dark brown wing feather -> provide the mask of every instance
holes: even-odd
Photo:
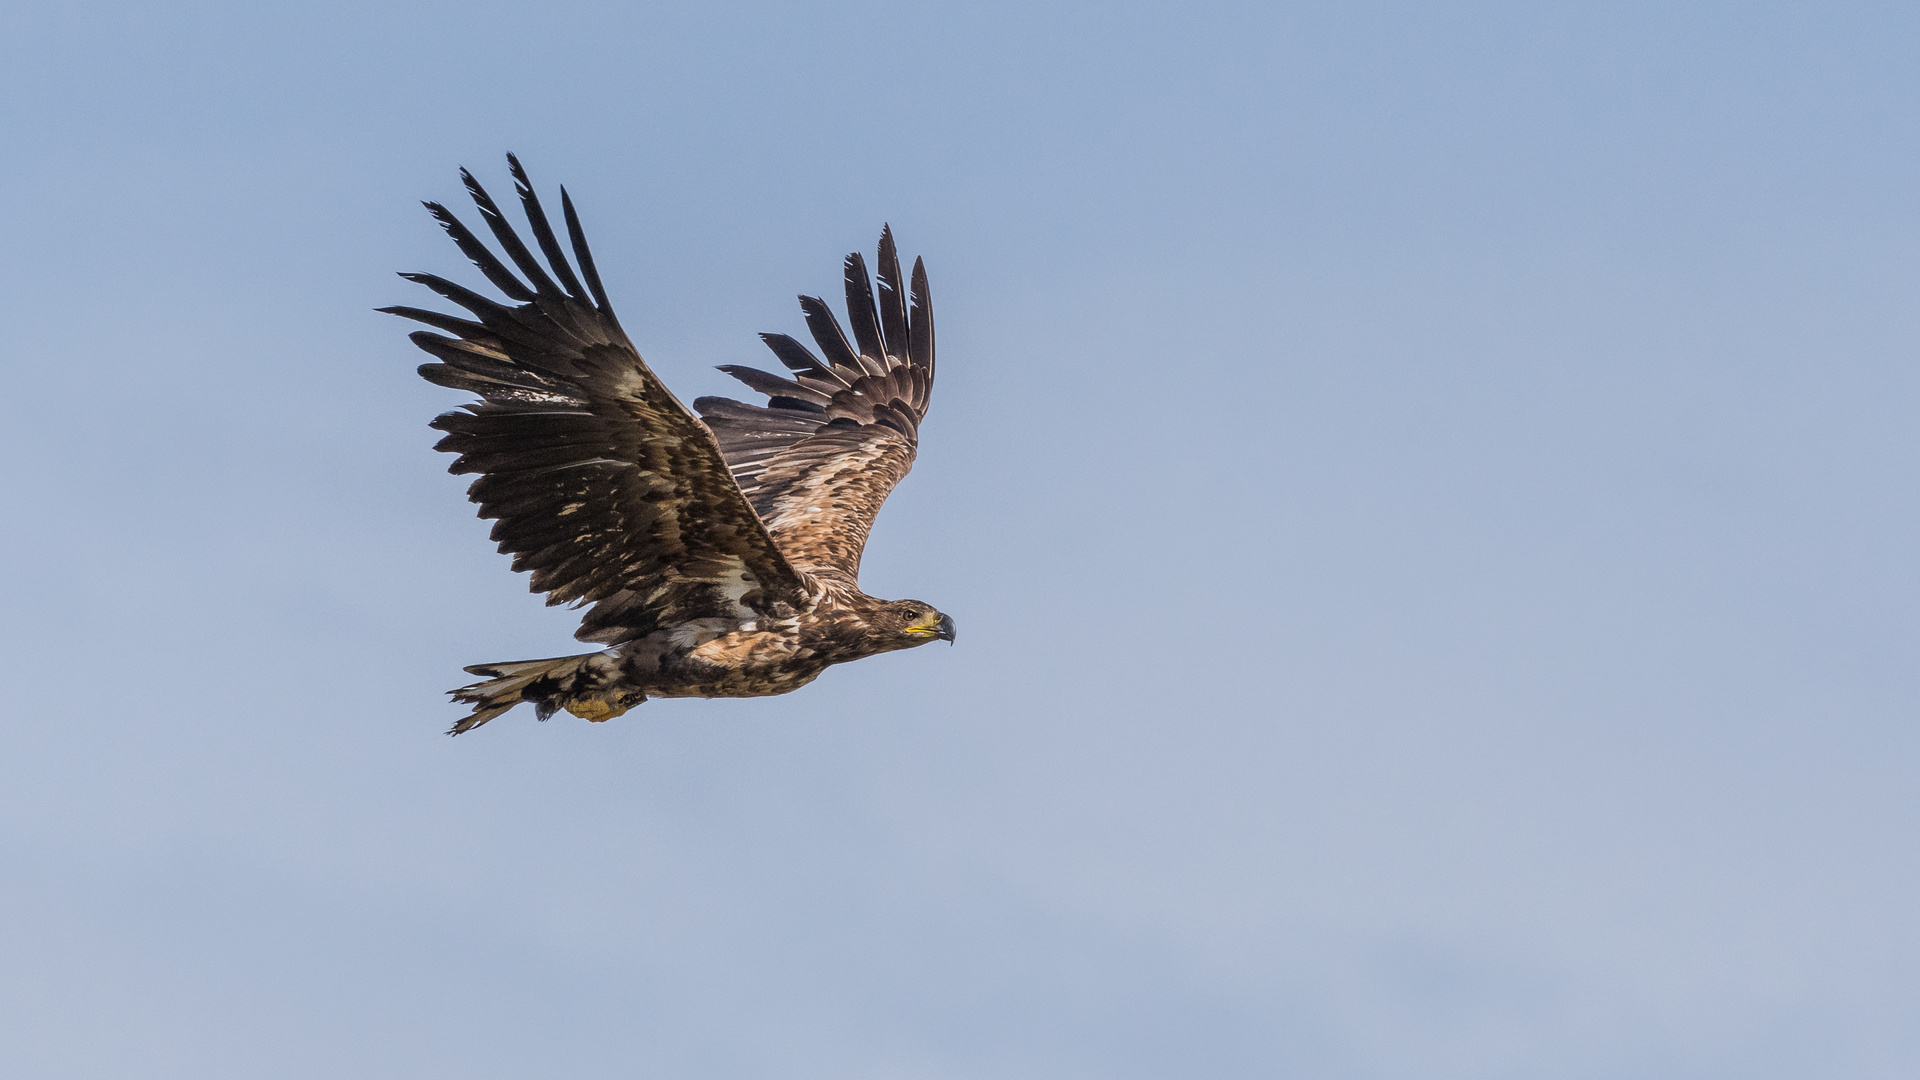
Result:
[[[927,411],[934,372],[933,316],[923,265],[915,260],[909,305],[893,238],[888,228],[880,238],[878,302],[862,255],[854,253],[844,263],[851,342],[822,300],[802,296],[802,310],[824,361],[787,335],[761,335],[792,378],[732,365],[720,368],[769,398],[766,407],[704,396],[693,403],[718,439],[734,477],[791,563],[812,576],[855,588],[862,550],[880,505],[913,464],[919,425]]]
[[[491,536],[550,603],[592,603],[577,638],[613,644],[697,618],[743,619],[803,604],[808,585],[779,549],[735,483],[715,439],[647,367],[618,324],[609,306],[570,201],[562,191],[564,215],[579,272],[576,277],[518,161],[508,156],[530,228],[552,271],[541,266],[479,184],[463,170],[463,180],[496,240],[520,273],[516,275],[441,205],[427,207],[486,278],[520,306],[504,306],[431,274],[404,274],[471,312],[472,319],[403,307],[382,309],[451,333],[414,332],[411,340],[440,361],[419,368],[429,382],[477,393],[482,400],[436,419],[432,426],[447,433],[436,448],[460,454],[450,471],[481,474],[468,490],[482,517],[497,520]]]

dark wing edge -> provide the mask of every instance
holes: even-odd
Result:
[[[575,636],[583,641],[615,644],[699,618],[750,619],[804,606],[810,585],[783,555],[738,487],[712,433],[670,393],[632,346],[610,308],[571,200],[562,188],[562,207],[577,275],[517,158],[507,158],[527,222],[547,265],[543,267],[474,177],[463,168],[462,180],[511,269],[442,205],[427,202],[428,210],[487,279],[518,306],[503,305],[432,274],[401,274],[467,310],[471,319],[409,307],[380,308],[444,332],[415,331],[410,340],[437,359],[418,370],[429,382],[474,393],[482,399],[436,418],[431,426],[446,433],[435,449],[459,454],[450,472],[481,474],[468,489],[481,517],[496,521],[490,536],[549,604],[592,604]]]
[[[863,546],[882,502],[911,467],[917,448],[918,429],[928,410],[935,367],[932,305],[922,260],[915,261],[909,286],[903,278],[891,226],[884,228],[878,248],[878,296],[861,253],[851,253],[843,264],[850,339],[824,301],[803,295],[799,302],[820,356],[787,334],[760,335],[790,376],[737,365],[719,367],[768,399],[764,407],[719,397],[701,397],[693,403],[715,435],[738,484],[791,562],[809,574],[855,589]]]

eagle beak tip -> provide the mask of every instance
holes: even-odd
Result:
[[[943,615],[937,623],[936,639],[945,640],[952,644],[956,641],[956,635],[954,623],[950,617]]]

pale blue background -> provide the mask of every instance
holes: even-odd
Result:
[[[1920,9],[1854,4],[552,5],[11,4],[0,12],[0,358],[5,375],[0,592],[0,1074],[40,1078],[1394,1078],[1904,1078],[1920,1074],[1919,687]],[[426,298],[392,271],[470,272],[415,201],[458,198],[459,163],[505,191],[504,150],[577,196],[625,325],[683,398],[732,386],[712,364],[769,361],[753,332],[801,329],[792,294],[834,290],[840,257],[891,224],[931,266],[942,373],[918,468],[879,520],[864,583],[953,613],[961,641],[836,670],[793,698],[655,704],[607,726],[513,714],[459,741],[443,738],[462,664],[570,652],[570,614],[541,608],[487,542],[424,424],[460,397],[417,380],[405,325],[369,309]]]

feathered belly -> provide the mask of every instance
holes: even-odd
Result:
[[[652,697],[698,697],[707,698],[772,696],[787,693],[800,688],[818,676],[819,670],[803,671],[772,669],[762,669],[753,671],[732,671],[716,677],[705,671],[689,671],[685,678],[664,680],[646,687],[645,692]]]
[[[684,633],[656,635],[623,649],[622,668],[629,682],[653,697],[758,697],[787,693],[813,681],[829,663],[801,645],[798,631],[784,627],[768,630],[742,631],[693,637]]]

